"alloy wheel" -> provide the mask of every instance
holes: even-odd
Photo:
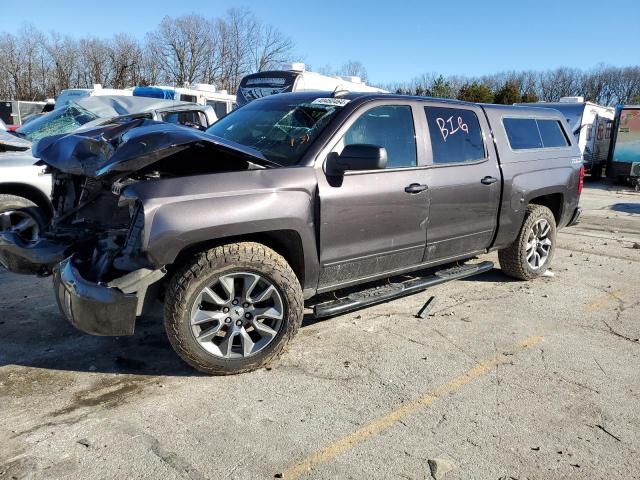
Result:
[[[228,359],[249,357],[258,353],[268,346],[276,336],[281,327],[284,316],[284,304],[281,294],[272,281],[257,273],[245,272],[235,272],[220,276],[214,284],[203,288],[197,297],[191,310],[191,330],[198,344],[212,355]]]
[[[530,268],[537,270],[545,264],[549,256],[551,250],[552,244],[551,238],[549,236],[552,227],[546,219],[539,219],[531,228],[527,241],[526,254],[527,262]]]
[[[17,210],[7,210],[9,211],[0,212],[0,231],[9,231],[15,233],[24,241],[34,241],[38,238],[40,229],[38,223],[35,218],[25,211]]]

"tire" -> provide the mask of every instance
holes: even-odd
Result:
[[[299,280],[285,259],[273,250],[259,243],[243,242],[220,246],[197,254],[178,270],[172,278],[165,296],[164,325],[170,343],[179,356],[192,367],[207,374],[218,375],[237,374],[257,369],[278,357],[298,330],[303,318],[303,294]],[[245,316],[254,314],[250,321]],[[256,352],[244,350],[254,348]]]
[[[24,241],[33,241],[37,239],[40,233],[46,229],[49,221],[48,217],[43,210],[34,203],[27,199],[19,196],[7,194],[0,194],[0,231],[14,228],[20,225],[29,225],[22,231],[16,231],[17,235]]]
[[[603,169],[602,165],[599,165],[594,168],[591,169],[590,176],[591,180],[596,181],[598,181],[602,179],[603,175]]]
[[[498,251],[499,262],[502,270],[507,276],[522,280],[530,280],[540,276],[549,268],[555,251],[556,239],[556,228],[555,217],[549,208],[541,205],[528,205],[523,224],[516,240],[508,247]],[[536,233],[535,228],[544,225],[544,221],[549,227],[548,233],[543,237],[550,240],[547,256],[537,268],[529,263],[527,258],[531,250],[527,251],[528,244]],[[546,247],[546,242],[536,239],[538,243],[533,247],[534,255],[531,260],[535,264],[535,252],[539,252]]]

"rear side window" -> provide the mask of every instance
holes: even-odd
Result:
[[[510,145],[513,150],[549,148],[569,146],[569,143],[560,123],[558,120],[544,119],[518,118],[504,118],[503,123]]]
[[[559,121],[555,120],[539,120],[537,122],[539,131],[542,139],[543,147],[545,148],[560,147],[564,147],[568,145],[568,142]]]
[[[524,149],[529,149],[542,148],[542,141],[535,119],[515,118],[505,118],[503,122],[511,148],[515,150]]]
[[[477,116],[472,110],[437,107],[425,107],[425,111],[429,128],[434,164],[448,164],[470,162],[481,160],[485,158],[485,151],[482,133]]]

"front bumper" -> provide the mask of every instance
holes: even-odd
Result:
[[[148,287],[163,277],[166,273],[164,269],[155,270],[145,269],[136,270],[107,284],[95,283],[85,280],[74,265],[74,255],[61,262],[58,268],[54,269],[54,288],[60,309],[73,326],[84,332],[92,335],[109,336],[118,336],[133,335],[136,317],[142,313]]]
[[[68,245],[56,243],[45,239],[40,239],[34,242],[25,242],[12,232],[0,232],[0,263],[11,272],[25,274],[37,274],[44,275],[51,272],[55,265],[64,259],[66,250]]]
[[[582,208],[577,206],[570,220],[567,225],[567,226],[571,226],[575,225],[579,223],[580,216],[582,212]]]

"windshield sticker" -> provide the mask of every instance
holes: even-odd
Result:
[[[469,131],[467,124],[463,122],[461,115],[457,117],[457,124],[454,128],[453,116],[451,116],[446,120],[440,117],[436,118],[436,122],[439,128],[444,142],[446,142],[448,137],[454,135],[459,131],[463,131],[468,135]]]
[[[340,106],[344,106],[350,102],[351,101],[347,99],[335,98],[317,98],[311,102],[312,104],[321,105]]]

